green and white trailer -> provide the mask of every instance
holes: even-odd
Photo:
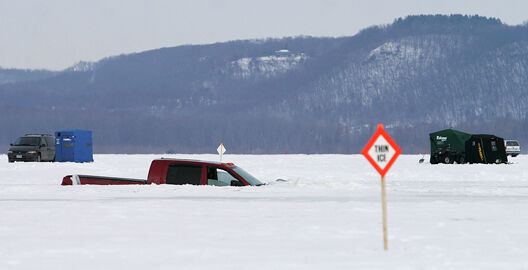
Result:
[[[442,163],[451,164],[455,162],[463,164],[466,163],[466,149],[465,142],[472,136],[470,134],[452,129],[447,129],[428,134],[430,137],[431,154],[430,159],[430,164],[435,164]]]

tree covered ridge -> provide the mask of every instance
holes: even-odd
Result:
[[[505,137],[528,138],[524,129],[528,107],[527,93],[528,77],[528,26],[507,26],[497,19],[474,16],[452,15],[419,15],[397,19],[390,25],[370,27],[351,37],[331,38],[295,37],[278,39],[246,40],[204,45],[186,45],[106,58],[96,63],[86,63],[42,79],[1,85],[0,109],[5,117],[0,120],[6,131],[0,135],[0,141],[7,143],[21,133],[70,128],[92,129],[100,151],[146,152],[168,149],[178,152],[209,152],[220,140],[231,145],[230,151],[249,153],[353,153],[359,151],[377,123],[385,123],[407,152],[421,152],[427,142],[427,133],[447,127],[459,127],[475,133],[497,133]]]

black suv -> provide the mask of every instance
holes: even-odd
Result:
[[[55,161],[55,139],[53,135],[45,134],[27,134],[17,139],[14,144],[13,143],[8,151],[8,162],[21,161]]]

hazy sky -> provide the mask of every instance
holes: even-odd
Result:
[[[322,36],[336,36],[353,35],[363,28],[373,25],[390,23],[396,18],[414,14],[448,14],[457,13],[495,17],[510,25],[520,24],[528,20],[528,0],[368,0],[364,1],[346,0],[140,0],[0,0],[0,68],[43,68],[59,70],[81,61],[95,61],[108,56],[186,44],[203,44],[230,40],[303,35]]]

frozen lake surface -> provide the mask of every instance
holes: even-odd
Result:
[[[259,187],[224,187],[157,185],[133,186],[59,186],[63,176],[74,173],[137,178],[146,178],[151,160],[162,155],[94,155],[95,162],[88,164],[62,163],[8,163],[6,155],[0,155],[0,269],[358,269],[528,269],[528,158],[522,155],[511,159],[512,165],[434,165],[417,163],[421,156],[401,155],[387,175],[389,251],[383,251],[380,177],[361,155],[224,155],[224,161],[233,162],[263,181],[271,184]],[[217,155],[163,155],[169,157],[217,160]],[[288,182],[274,182],[276,178],[288,179]]]

